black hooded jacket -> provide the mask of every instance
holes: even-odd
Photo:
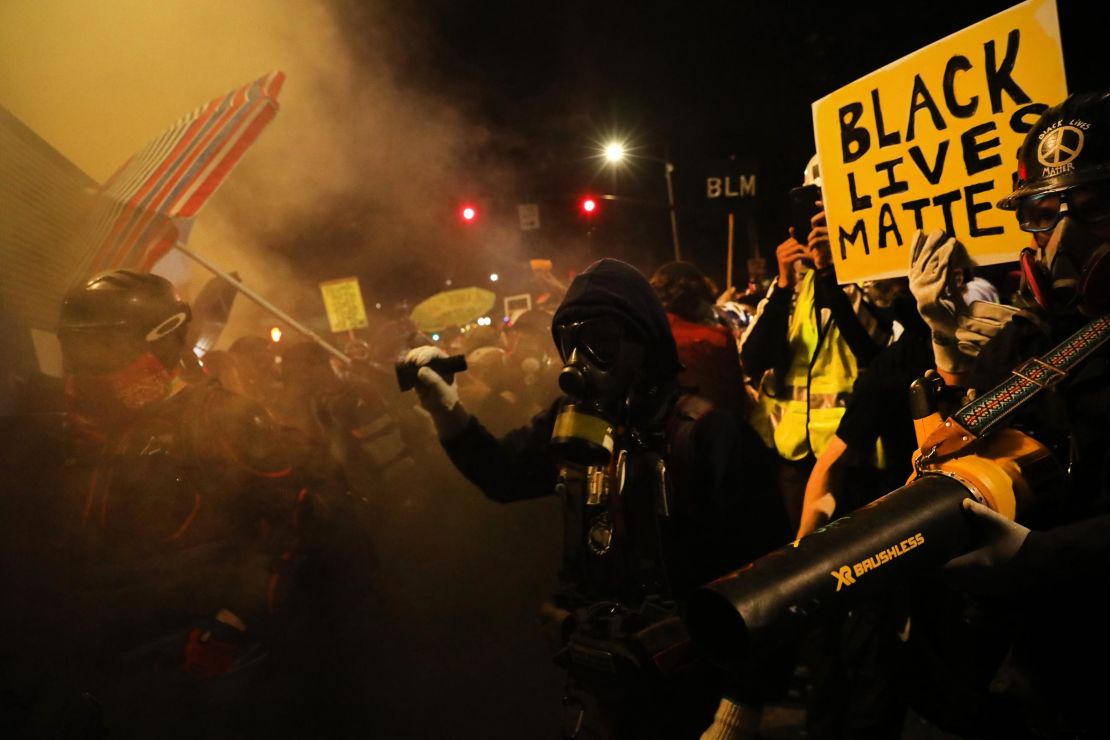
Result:
[[[679,392],[674,381],[681,367],[665,311],[647,280],[631,266],[608,258],[595,263],[575,278],[554,318],[555,325],[600,315],[613,315],[629,323],[646,343],[648,355],[643,367],[658,390],[655,399],[661,413],[648,415],[654,420],[635,430],[617,430],[617,446],[629,450],[629,471],[635,470],[634,459],[655,456],[666,464],[674,504],[664,526],[660,548],[666,567],[666,595],[681,599],[694,588],[789,541],[786,517],[762,443],[743,419]],[[527,425],[496,439],[473,417],[460,434],[442,441],[444,448],[458,469],[493,501],[508,502],[562,493],[566,500],[566,548],[562,572],[563,593],[579,605],[599,599],[635,600],[649,595],[652,586],[615,552],[597,555],[586,546],[589,525],[571,487],[566,484],[566,467],[550,453],[549,444],[555,419],[566,398],[561,398]],[[630,474],[619,501],[625,522],[616,531],[625,539],[627,562],[647,548],[646,542],[656,543],[656,491],[646,490],[649,477]]]

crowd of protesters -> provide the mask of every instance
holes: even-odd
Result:
[[[896,489],[911,476],[915,437],[908,390],[914,379],[944,374],[958,407],[960,390],[990,387],[952,380],[953,367],[967,368],[983,348],[1015,326],[1047,328],[1035,281],[1015,263],[982,269],[967,259],[959,242],[942,233],[916,235],[909,277],[841,287],[835,274],[823,212],[816,213],[807,234],[791,233],[776,250],[778,270],[754,314],[738,319],[724,294],[692,263],[669,263],[656,270],[650,281],[666,314],[680,368],[675,375],[629,374],[615,386],[626,416],[606,416],[605,397],[625,361],[657,368],[672,362],[668,343],[655,341],[648,318],[657,310],[637,297],[636,279],[616,280],[614,267],[599,262],[577,277],[552,329],[564,367],[558,386],[577,403],[574,413],[601,417],[631,439],[649,436],[642,416],[663,419],[669,413],[707,425],[680,395],[661,410],[638,398],[666,396],[669,382],[730,413],[765,443],[738,445],[718,428],[715,441],[695,441],[694,464],[719,471],[714,481],[728,480],[728,467],[712,460],[717,449],[742,458],[744,484],[726,490],[745,511],[712,508],[713,516],[757,516],[764,535],[784,545],[790,536],[776,534],[782,513],[798,539]],[[947,730],[971,737],[1017,737],[1094,725],[1074,680],[1052,685],[1042,683],[1062,666],[1028,644],[1030,609],[1013,590],[999,602],[978,593],[992,576],[969,577],[968,560],[956,560],[949,567],[950,578],[898,584],[880,597],[820,620],[791,656],[768,656],[709,686],[724,698],[702,737],[752,737],[765,702],[781,698],[784,687],[774,669],[790,661],[807,680],[806,727],[809,738],[898,737],[911,708]],[[570,484],[564,468],[546,467],[552,480],[534,478],[545,468],[535,456],[537,446],[566,441],[558,405],[526,428],[495,440],[479,421],[487,412],[467,402],[463,387],[424,369],[422,404],[433,416],[443,446],[462,473],[494,500],[511,501]],[[559,602],[573,737],[685,737],[697,723],[681,724],[689,713],[707,721],[704,705],[686,696],[665,701],[648,689],[631,699],[608,685],[589,690],[599,726],[575,692],[594,677],[573,661],[587,647],[595,658],[620,654],[621,628],[600,628],[565,597]],[[717,569],[753,534],[725,533],[700,521],[688,541],[673,537],[650,554],[680,575],[682,557],[666,548],[720,551]],[[687,439],[663,424],[661,463],[672,470],[676,499],[719,496],[708,480],[683,491],[682,463]],[[583,536],[595,555],[612,547],[609,513],[569,506],[567,537]],[[967,507],[986,532],[1004,528],[1011,543],[1027,540],[1028,530],[1020,525],[1005,526],[975,505]],[[1044,521],[1084,523],[1102,509],[1072,501]],[[563,563],[574,587],[597,587],[590,573],[570,572],[590,556],[569,548]],[[1086,309],[1057,322],[1056,338],[1099,311]],[[1099,547],[1066,530],[1057,535],[1085,552]],[[423,366],[441,353],[433,349],[409,353],[408,361]],[[1067,713],[1052,717],[1051,705],[1070,690]],[[680,603],[689,592],[669,584],[659,590]],[[816,159],[806,168],[805,182],[821,185]],[[781,498],[781,509],[759,499],[769,489]],[[621,612],[641,630],[651,620]],[[1098,111],[1099,98],[1074,104]],[[627,351],[629,336],[642,347]],[[617,326],[600,325],[609,316]]]
[[[469,326],[438,343],[403,317],[346,346],[347,363],[312,343],[239,336],[196,362],[185,340],[190,311],[163,278],[120,270],[92,278],[67,294],[59,331],[67,373],[64,388],[25,383],[19,430],[4,429],[7,459],[2,531],[6,608],[3,630],[21,649],[4,648],[2,719],[11,736],[249,736],[288,729],[291,715],[329,714],[334,732],[370,685],[378,548],[373,532],[388,519],[381,494],[412,483],[440,451],[489,498],[503,503],[556,495],[564,502],[564,553],[557,591],[542,612],[558,663],[567,671],[563,737],[755,738],[764,706],[782,699],[793,678],[806,677],[809,738],[898,737],[910,709],[946,730],[971,737],[1097,736],[1097,699],[1070,676],[1066,649],[1106,653],[1087,614],[1069,630],[1080,576],[1096,591],[1106,579],[1106,439],[1097,418],[1105,409],[1105,351],[1026,422],[1066,462],[1074,493],[1041,513],[1036,532],[970,505],[991,552],[951,565],[952,578],[900,584],[881,597],[815,623],[807,640],[730,667],[698,654],[682,624],[683,606],[692,589],[871,503],[908,479],[917,446],[907,389],[915,379],[939,373],[959,394],[989,388],[1014,359],[975,363],[976,355],[1030,357],[1025,341],[1041,352],[1104,309],[1102,273],[1085,270],[1104,250],[1110,205],[1102,159],[1069,180],[1028,174],[1008,206],[1036,237],[1016,292],[1017,265],[977,270],[957,241],[940,234],[917,236],[908,278],[841,287],[835,273],[823,211],[813,216],[808,234],[789,232],[776,250],[778,272],[759,291],[753,316],[691,263],[667,263],[647,278],[630,265],[606,259],[584,268],[542,308],[529,309],[501,327]],[[1040,130],[1068,116],[1091,121],[1088,139],[1108,138],[1108,96],[1087,96],[1047,111]],[[395,363],[416,367],[416,395],[398,391]],[[467,372],[436,373],[435,360],[465,354]],[[300,708],[258,720],[275,703]],[[815,158],[804,182],[821,185]],[[1026,576],[1035,596],[1023,598],[1017,587]]]

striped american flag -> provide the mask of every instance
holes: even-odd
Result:
[[[286,76],[277,70],[222,97],[216,98],[179,121],[130,159],[107,180],[95,196],[84,233],[90,247],[83,276],[109,269],[124,268],[147,271],[174,245],[193,218],[277,112],[276,99]]]

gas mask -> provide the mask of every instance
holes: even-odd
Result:
[[[999,209],[1015,211],[1020,229],[1035,235],[1035,247],[1022,251],[1023,294],[1051,314],[1060,318],[1103,315],[1110,307],[1110,260],[1106,259],[1110,246],[1110,92],[1104,91],[1071,95],[1059,104],[1047,109],[1029,130],[1019,150],[1013,191],[997,203]]]
[[[556,330],[559,352],[565,364],[558,378],[561,390],[573,399],[560,410],[554,425],[551,445],[560,456],[571,461],[589,465],[606,465],[613,454],[615,430],[626,421],[630,396],[639,378],[646,355],[646,347],[621,321],[608,315],[558,326]]]
[[[1036,249],[1026,247],[1021,254],[1021,266],[1026,289],[1036,303],[1049,312],[1059,317],[1079,313],[1089,316],[1104,315],[1110,308],[1110,242],[1098,236],[1082,223],[1064,216],[1056,224],[1047,242]]]

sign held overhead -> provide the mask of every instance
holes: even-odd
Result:
[[[755,164],[749,161],[732,158],[712,163],[705,178],[705,198],[710,201],[723,201],[730,203],[742,198],[754,198],[757,194],[757,177]]]
[[[336,333],[366,327],[368,323],[357,277],[349,277],[321,282],[319,285],[323,298],[331,330]]]
[[[943,230],[959,238],[979,264],[1011,261],[1026,240],[1012,215],[994,208],[997,201],[1010,192],[1018,147],[1041,113],[1067,96],[1055,0],[1029,0],[917,51],[813,103],[812,111],[832,250],[839,281],[844,283],[906,275],[909,262],[908,244],[915,230]]]

